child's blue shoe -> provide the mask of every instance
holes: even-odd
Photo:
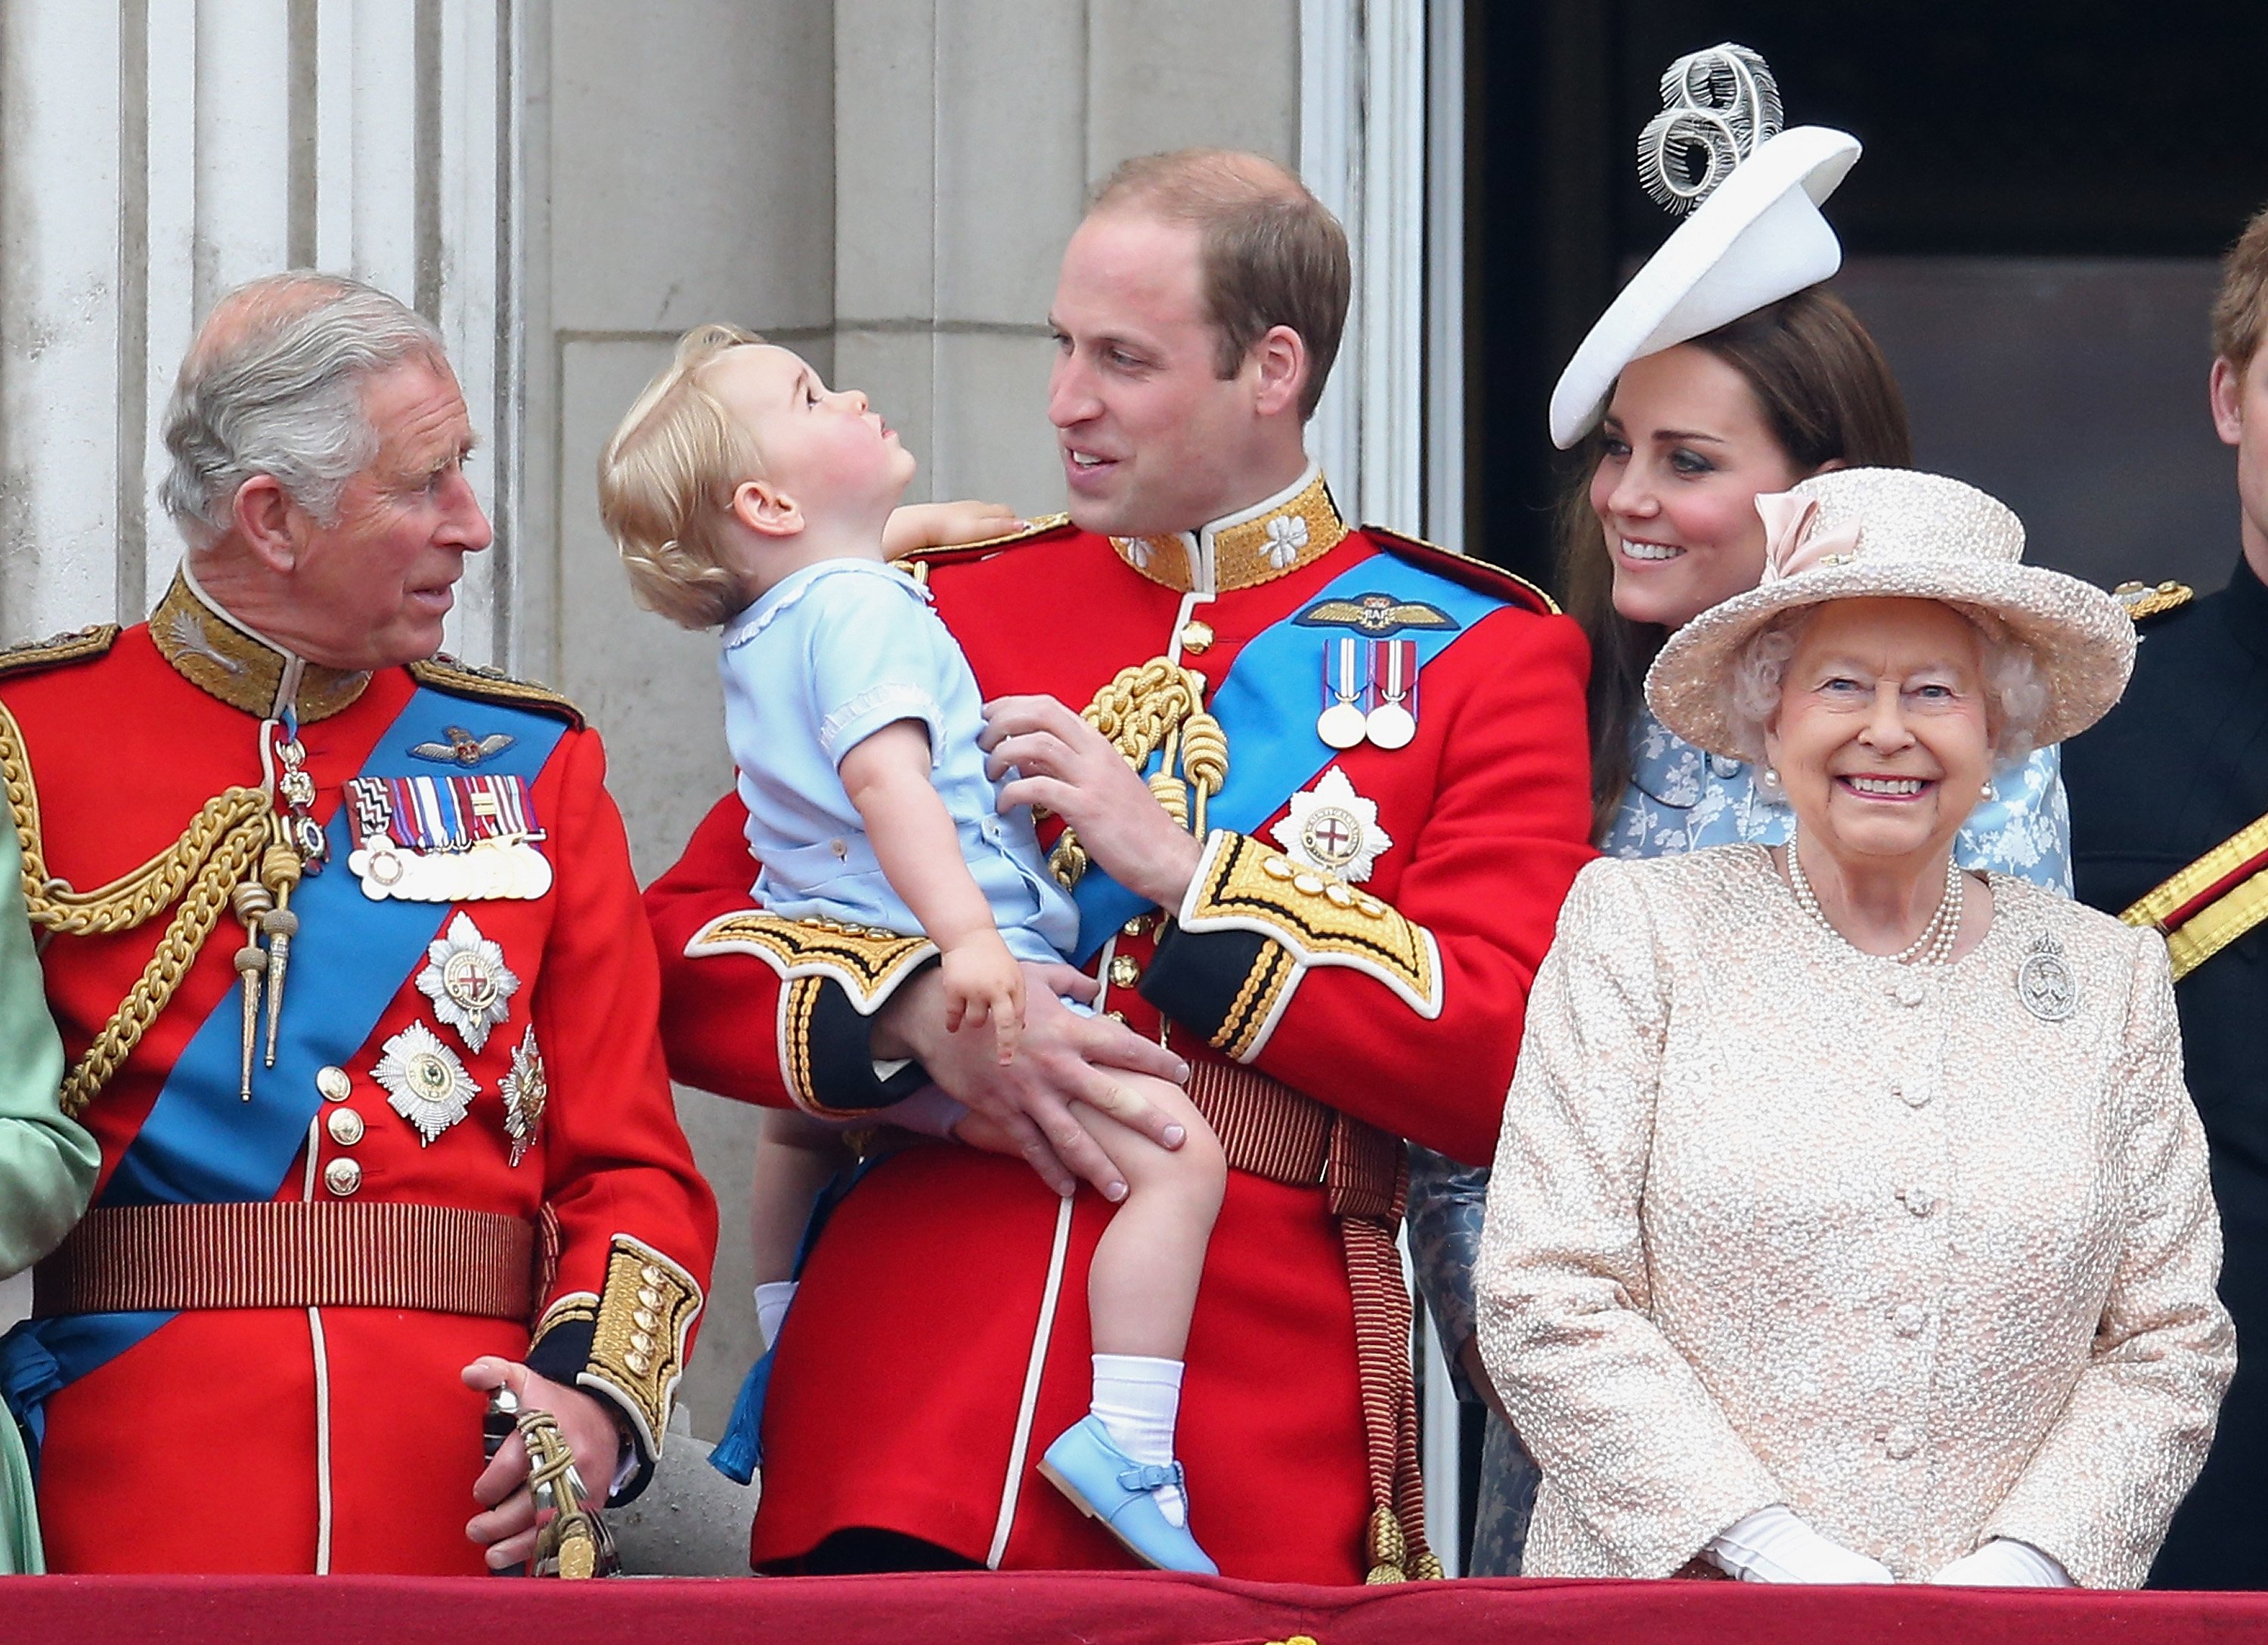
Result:
[[[1165,1516],[1152,1492],[1163,1485],[1182,1486],[1182,1470],[1178,1460],[1167,1467],[1136,1463],[1113,1442],[1101,1420],[1091,1414],[1059,1436],[1047,1450],[1038,1470],[1089,1517],[1096,1519],[1133,1554],[1155,1568],[1217,1576],[1218,1568],[1184,1527],[1175,1527]]]

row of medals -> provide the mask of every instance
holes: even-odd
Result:
[[[401,850],[386,831],[372,830],[347,861],[367,896],[431,903],[539,898],[549,892],[553,876],[549,859],[526,840],[482,840],[454,852],[428,853]],[[428,948],[428,962],[416,981],[433,1004],[436,1020],[454,1029],[475,1054],[484,1047],[492,1029],[506,1022],[520,980],[504,963],[501,947],[482,935],[470,915],[460,911]],[[466,1117],[480,1088],[460,1058],[424,1023],[414,1023],[386,1042],[373,1073],[394,1108],[427,1145]],[[505,1107],[511,1166],[518,1166],[535,1139],[547,1098],[548,1083],[532,1026],[514,1049],[499,1088]],[[284,744],[277,789],[286,806],[285,826],[310,871],[319,873],[328,853],[325,833],[311,815],[316,785],[303,767],[304,748],[294,739]],[[325,1089],[324,1095],[342,1101],[345,1094]]]

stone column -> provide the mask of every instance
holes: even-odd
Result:
[[[109,618],[138,620],[171,575],[180,544],[155,500],[161,414],[188,340],[218,294],[241,280],[291,266],[319,266],[373,279],[440,322],[482,432],[507,430],[513,420],[510,240],[516,211],[507,148],[517,115],[513,0],[11,0],[0,24],[0,633],[13,640]],[[479,660],[503,652],[496,556],[476,561],[451,631],[454,647]],[[475,477],[484,505],[507,522],[515,513],[509,433]]]

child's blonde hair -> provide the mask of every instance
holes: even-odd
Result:
[[[733,490],[761,472],[761,454],[724,403],[698,380],[704,367],[731,349],[762,343],[761,336],[735,327],[714,323],[696,326],[681,336],[673,362],[642,391],[602,451],[598,466],[600,517],[616,542],[637,602],[690,630],[721,625],[746,603],[741,580],[726,550],[724,529]]]

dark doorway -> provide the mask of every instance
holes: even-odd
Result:
[[[2234,465],[2206,420],[2205,390],[2214,261],[2268,194],[2268,131],[2256,89],[2268,62],[2268,7],[2255,0],[2176,0],[2146,9],[2117,0],[1911,0],[1839,7],[1799,0],[1537,0],[1527,5],[1468,5],[1468,544],[1476,552],[1550,582],[1550,513],[1563,477],[1543,428],[1543,409],[1560,367],[1614,291],[1673,226],[1638,188],[1631,159],[1637,132],[1659,107],[1658,78],[1675,56],[1730,38],[1762,52],[1778,78],[1789,123],[1832,124],[1857,134],[1867,151],[1826,209],[1846,248],[1838,287],[1883,344],[1909,397],[1920,463],[1991,489],[2025,518],[2034,558],[2108,582],[2131,576],[2219,586],[2235,559]]]

